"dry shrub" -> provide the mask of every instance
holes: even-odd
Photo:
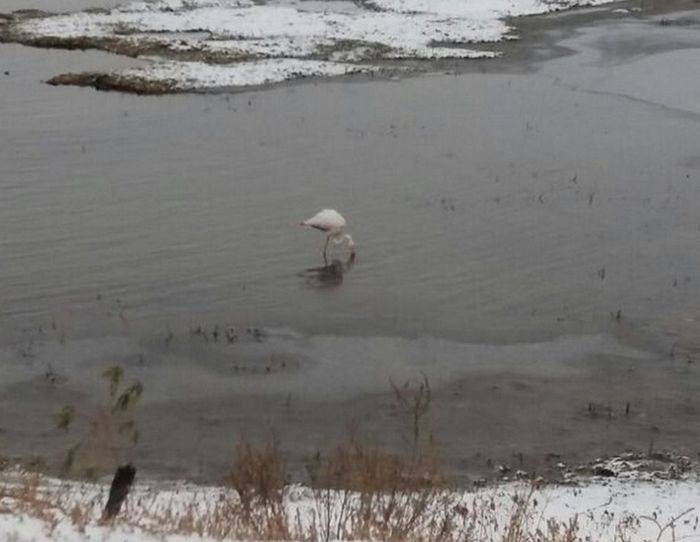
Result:
[[[276,441],[273,441],[261,449],[257,449],[249,443],[242,442],[237,446],[233,466],[228,477],[228,483],[236,491],[238,499],[228,503],[226,512],[232,525],[259,539],[289,539],[293,535],[285,505],[285,490],[288,478],[285,464]]]
[[[453,527],[451,509],[456,505],[457,496],[448,486],[448,481],[442,473],[432,437],[425,438],[424,421],[430,409],[433,394],[426,376],[414,386],[409,382],[399,386],[390,381],[396,401],[396,409],[407,423],[410,454],[399,455],[363,445],[353,439],[325,454],[318,452],[307,464],[310,485],[313,489],[315,506],[310,534],[314,540],[357,539],[405,540],[409,539],[432,540],[450,540]]]
[[[508,522],[501,538],[502,542],[576,542],[580,541],[578,519],[574,517],[566,523],[550,519],[544,522],[538,509],[539,504],[535,496],[535,489],[533,485],[528,492],[517,493],[512,496],[513,506],[510,512]]]
[[[276,441],[272,442],[260,450],[254,448],[250,443],[242,442],[237,447],[233,466],[228,478],[229,484],[238,492],[242,505],[249,510],[255,504],[269,505],[276,504],[282,501],[284,488],[286,484],[286,467]]]
[[[415,388],[411,388],[411,381],[406,381],[402,386],[398,386],[390,378],[389,382],[394,393],[396,406],[399,411],[408,421],[410,429],[410,435],[407,439],[412,447],[414,454],[419,453],[421,447],[424,443],[424,419],[429,412],[432,401],[432,390],[427,376],[422,375],[422,379]],[[432,434],[428,439],[432,445]]]
[[[324,457],[320,451],[306,463],[312,487],[324,487],[334,489],[346,489],[359,492],[409,491],[445,485],[446,481],[440,471],[438,458],[432,454],[420,454],[413,458],[408,459],[376,449],[366,447],[356,441],[337,447]]]
[[[408,459],[354,443],[335,448],[327,457],[319,453],[307,464],[315,505],[310,533],[314,540],[359,539],[404,540],[408,539],[435,540],[448,539],[452,528],[450,510],[456,503],[456,493],[450,492],[433,456],[418,454]]]

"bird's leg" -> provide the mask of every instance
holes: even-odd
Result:
[[[327,266],[328,264],[327,253],[327,249],[330,241],[331,235],[327,236],[323,251],[324,262]]]

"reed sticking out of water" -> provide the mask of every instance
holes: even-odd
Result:
[[[135,445],[139,439],[139,433],[134,416],[134,409],[143,392],[143,385],[136,380],[128,386],[124,384],[124,370],[116,365],[104,370],[102,377],[109,383],[108,399],[93,413],[88,415],[89,428],[86,434],[67,450],[63,463],[62,470],[64,475],[80,475],[89,479],[93,479],[114,469],[120,461],[120,457],[125,450]],[[56,427],[68,432],[78,414],[72,405],[65,405],[55,416]]]

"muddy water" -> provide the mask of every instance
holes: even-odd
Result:
[[[516,75],[506,61],[501,72],[436,75],[392,81],[349,80],[295,85],[231,95],[196,95],[147,98],[44,85],[40,82],[60,72],[133,62],[102,54],[36,50],[12,45],[0,46],[0,193],[2,336],[0,439],[10,454],[35,452],[50,457],[67,439],[51,428],[51,414],[64,403],[86,403],[101,395],[100,370],[115,361],[146,383],[143,442],[134,453],[153,469],[206,477],[224,462],[234,435],[281,430],[298,449],[316,446],[344,430],[340,419],[356,416],[385,434],[395,421],[385,408],[388,379],[404,380],[425,372],[444,393],[439,427],[481,436],[474,451],[540,450],[548,439],[570,453],[602,452],[647,445],[650,425],[671,427],[668,444],[685,450],[697,443],[698,377],[695,365],[668,363],[669,331],[699,305],[700,167],[700,32],[697,25],[661,25],[653,18],[636,15],[576,28],[571,24],[530,47],[567,52],[545,62],[530,62]],[[359,246],[357,262],[343,273],[320,270],[322,238],[292,225],[328,205],[343,211]],[[580,404],[621,400],[620,392],[637,386],[640,418],[612,443],[602,433],[623,430],[593,425],[561,446],[557,430],[575,428]],[[448,439],[445,445],[455,465],[466,466],[460,452],[470,443]],[[493,419],[481,426],[469,397],[508,428],[499,434]],[[483,397],[469,386],[477,372],[480,389],[505,389],[502,396]],[[198,458],[192,434],[208,442],[208,458]],[[236,343],[223,340],[228,325],[236,328]],[[289,414],[291,396],[307,416]],[[50,384],[43,376],[48,368],[62,377]],[[190,330],[204,326],[207,338]],[[548,396],[547,410],[536,398]]]

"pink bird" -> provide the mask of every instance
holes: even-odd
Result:
[[[301,222],[300,225],[307,226],[320,230],[326,234],[326,241],[323,251],[324,260],[327,262],[327,251],[329,243],[337,245],[347,241],[348,247],[353,255],[355,254],[355,243],[350,235],[345,232],[346,221],[342,215],[337,211],[333,209],[324,209],[312,217]]]

